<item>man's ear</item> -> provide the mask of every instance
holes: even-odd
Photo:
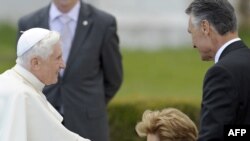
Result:
[[[202,20],[201,23],[201,29],[204,34],[207,35],[209,34],[211,29],[210,30],[210,25],[208,21],[206,20]]]
[[[38,70],[40,67],[41,62],[41,58],[37,57],[33,57],[30,61],[31,66],[30,64],[31,68],[31,69],[36,70]]]

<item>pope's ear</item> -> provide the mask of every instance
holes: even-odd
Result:
[[[33,57],[30,61],[31,68],[36,70],[39,69],[41,63],[41,59],[38,57]]]

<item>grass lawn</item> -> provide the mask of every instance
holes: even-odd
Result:
[[[16,33],[16,29],[11,26],[10,24],[6,23],[0,23],[0,73],[4,72],[7,69],[11,67],[15,64],[15,51]]]
[[[0,73],[1,73],[10,68],[15,64],[15,49],[13,48],[1,48],[0,52]],[[1,47],[1,44],[0,46]]]
[[[115,98],[113,102],[120,101],[127,101],[131,100],[148,98],[152,99],[166,99],[168,98],[180,101],[179,100],[199,102],[201,98],[203,78],[207,69],[212,65],[212,62],[202,62],[198,53],[195,49],[189,48],[191,49],[185,48],[181,49],[166,49],[154,51],[148,51],[138,50],[136,51],[122,50],[123,57],[124,73],[124,81],[122,87]]]

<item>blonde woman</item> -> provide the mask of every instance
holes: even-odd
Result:
[[[197,128],[193,121],[185,114],[179,110],[174,108],[167,108],[160,111],[154,111],[146,110],[143,114],[142,119],[143,120],[138,123],[137,124],[135,128],[137,133],[140,137],[147,137],[147,141],[194,141],[197,139],[198,133]]]

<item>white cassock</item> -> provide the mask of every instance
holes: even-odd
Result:
[[[85,139],[74,133],[65,128],[61,123],[63,119],[61,115],[56,111],[46,99],[42,91],[44,84],[39,81],[34,75],[19,65],[17,65],[0,75],[0,141],[90,141],[87,139]]]

